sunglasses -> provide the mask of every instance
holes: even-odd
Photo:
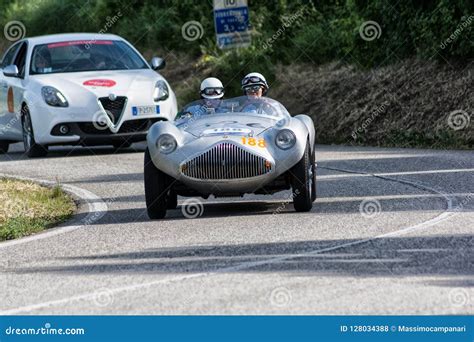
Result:
[[[259,85],[254,85],[256,86],[249,86],[244,88],[245,92],[257,92],[261,89],[263,88],[263,87]]]
[[[261,83],[264,81],[259,78],[260,77],[253,76],[251,77],[247,77],[242,80],[242,86],[243,86],[250,83]]]
[[[206,88],[201,91],[201,95],[202,94],[209,96],[218,95],[222,95],[224,92],[224,88],[218,87],[216,88]]]

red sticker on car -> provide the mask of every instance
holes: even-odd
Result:
[[[115,85],[116,83],[115,81],[106,79],[91,79],[93,80],[88,80],[84,82],[83,81],[83,85],[88,86],[107,87],[111,87]]]
[[[114,41],[104,40],[78,40],[76,41],[69,41],[53,43],[47,45],[48,48],[54,48],[67,46],[76,45],[112,45]]]

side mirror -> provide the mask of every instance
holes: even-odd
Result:
[[[153,70],[159,70],[163,69],[166,65],[166,63],[164,59],[157,57],[153,57],[151,60],[151,66]]]
[[[3,74],[8,77],[18,77],[19,73],[18,67],[15,65],[7,65],[3,70]]]

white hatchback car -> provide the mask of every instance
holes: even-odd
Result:
[[[162,120],[173,120],[177,112],[177,104],[175,95],[167,82],[156,70],[162,69],[166,63],[162,58],[154,57],[149,65],[143,57],[132,45],[122,38],[112,34],[58,34],[24,39],[17,42],[7,50],[0,65],[0,141],[0,153],[7,153],[9,144],[23,140],[26,154],[30,157],[38,157],[46,155],[49,145],[112,145],[117,148],[127,147],[134,142],[145,140],[148,129],[154,122]]]

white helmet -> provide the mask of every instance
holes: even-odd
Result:
[[[267,91],[269,87],[265,78],[261,73],[255,72],[253,72],[248,74],[242,79],[241,84],[243,90],[245,91],[245,88],[256,85],[260,85],[264,88],[263,93],[265,94]]]
[[[210,77],[203,80],[200,86],[200,94],[202,98],[211,99],[218,99],[223,97],[224,95],[224,87],[222,83],[219,79],[212,77]]]

